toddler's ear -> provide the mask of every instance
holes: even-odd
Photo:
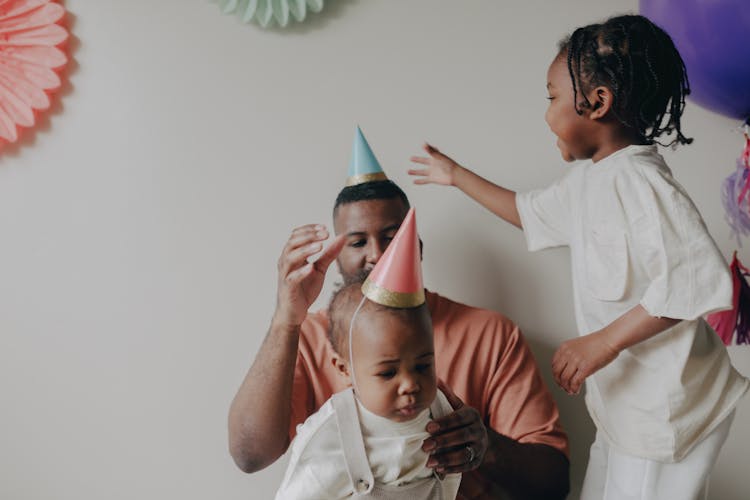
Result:
[[[348,364],[344,358],[337,354],[334,354],[331,359],[333,365],[339,375],[349,380],[349,369]]]

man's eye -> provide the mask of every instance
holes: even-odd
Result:
[[[549,96],[545,98],[548,100],[551,101],[555,98],[554,97],[550,96]]]
[[[357,247],[357,248],[365,246],[366,243],[365,240],[354,240],[356,241],[352,241],[350,244],[351,247]]]

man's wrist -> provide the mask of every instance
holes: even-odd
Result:
[[[271,321],[271,325],[270,329],[274,332],[278,332],[284,334],[299,334],[302,325],[294,321],[291,321],[287,318],[279,317],[279,315],[275,314]]]

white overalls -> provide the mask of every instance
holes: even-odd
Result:
[[[354,497],[359,498],[381,499],[436,500],[452,500],[457,490],[456,482],[460,482],[460,475],[455,474],[447,476],[444,480],[440,480],[436,474],[398,486],[386,485],[376,483],[369,465],[359,422],[355,398],[352,388],[332,395],[332,401],[340,434],[343,451],[346,459],[347,471]],[[430,408],[431,414],[433,419],[442,417],[445,413],[436,397]],[[448,486],[449,481],[452,485]]]

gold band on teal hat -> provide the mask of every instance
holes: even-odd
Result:
[[[377,303],[388,307],[399,308],[411,308],[419,306],[425,303],[425,295],[423,289],[415,292],[397,292],[386,289],[367,279],[362,286],[362,292],[367,298]]]
[[[375,173],[362,174],[348,177],[346,184],[347,187],[365,183],[368,182],[380,181],[389,180],[384,172],[377,172]]]
[[[383,170],[359,127],[356,127],[347,179],[346,186],[352,186],[368,182],[387,180],[387,177]]]

